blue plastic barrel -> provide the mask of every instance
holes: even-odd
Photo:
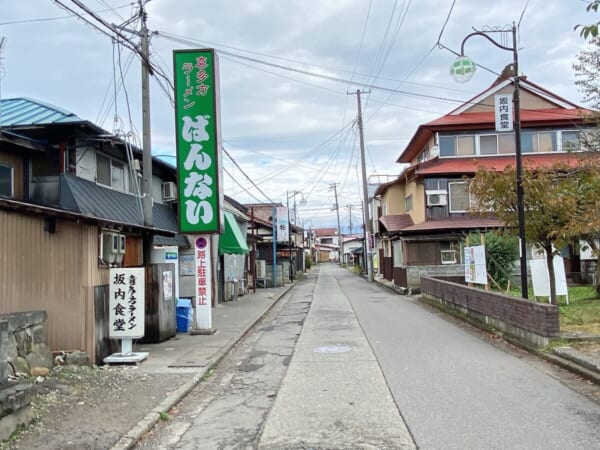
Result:
[[[176,312],[177,332],[183,333],[187,333],[189,329],[191,323],[192,317],[192,304],[191,299],[181,298],[183,299],[178,299],[176,306]]]

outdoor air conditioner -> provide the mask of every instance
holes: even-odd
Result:
[[[117,251],[116,260],[115,262],[118,264],[122,264],[123,259],[124,257],[126,246],[126,239],[125,235],[119,234],[117,234],[117,239],[118,247]]]
[[[117,262],[117,257],[119,253],[119,234],[111,232],[102,232],[102,259],[106,264],[111,265]]]
[[[447,192],[442,190],[426,190],[427,202],[427,206],[443,206],[447,205]]]
[[[162,185],[162,195],[163,201],[167,202],[174,201],[177,199],[177,185],[173,182],[163,182]]]

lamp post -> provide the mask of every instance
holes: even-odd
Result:
[[[476,66],[474,62],[468,58],[464,56],[464,47],[467,40],[475,36],[481,36],[485,38],[494,45],[499,48],[513,53],[513,82],[514,90],[513,94],[514,114],[515,151],[516,157],[516,182],[518,225],[518,229],[520,241],[520,264],[521,290],[522,298],[528,299],[527,276],[526,243],[525,230],[525,217],[523,199],[522,166],[521,137],[520,102],[520,92],[518,69],[518,52],[516,36],[517,29],[513,22],[511,29],[512,39],[512,48],[501,44],[488,35],[491,33],[505,33],[510,30],[495,30],[476,31],[467,35],[462,41],[460,57],[454,62],[451,68],[451,72],[455,80],[463,83],[469,81],[472,77],[475,71]]]

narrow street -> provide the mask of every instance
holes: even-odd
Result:
[[[177,448],[182,449],[389,449],[412,448],[435,449],[600,449],[600,389],[508,345],[491,340],[487,335],[446,317],[408,297],[398,295],[375,283],[369,283],[334,264],[324,264],[297,285],[217,367],[212,375],[202,383],[138,444],[137,449]]]

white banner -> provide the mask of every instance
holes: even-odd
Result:
[[[487,274],[485,252],[485,245],[478,245],[480,246],[465,247],[464,250],[465,277],[465,281],[469,283],[481,284],[483,285],[487,284]]]
[[[109,301],[109,337],[112,339],[135,339],[143,337],[145,332],[145,268],[110,268]]]
[[[276,210],[277,237],[277,242],[289,242],[290,237],[289,230],[288,209],[285,207],[277,207]]]
[[[509,132],[513,131],[513,99],[512,94],[497,94],[495,97],[495,128],[497,132]]]

